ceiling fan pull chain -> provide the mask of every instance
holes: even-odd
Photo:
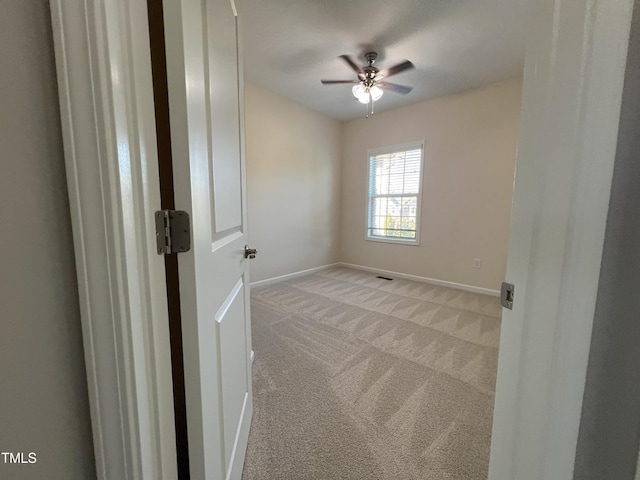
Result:
[[[365,118],[369,119],[369,115],[373,115],[374,113],[374,103],[375,103],[372,96],[370,92],[368,93],[369,97],[369,102],[365,105],[365,109],[366,113]],[[371,106],[370,110],[370,114],[369,111],[369,105]]]

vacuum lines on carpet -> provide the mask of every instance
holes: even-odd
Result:
[[[500,306],[498,298],[402,279],[388,280],[376,278],[373,273],[338,267],[316,273],[253,289],[252,298],[254,416],[242,480],[330,480],[334,479],[357,480],[395,479],[410,480],[483,480],[487,478],[500,327]]]

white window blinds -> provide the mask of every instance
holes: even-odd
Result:
[[[423,143],[416,143],[397,147],[369,151],[368,221],[367,230],[367,238],[374,239],[399,240],[403,243],[417,243],[420,200],[421,176],[423,153]]]

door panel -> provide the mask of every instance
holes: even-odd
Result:
[[[244,247],[247,243],[246,228],[244,149],[241,140],[242,112],[240,56],[237,45],[237,22],[234,5],[228,0],[164,0],[164,15],[174,182],[176,208],[190,212],[192,223],[192,250],[178,256],[179,268],[190,472],[192,479],[240,479],[252,413],[250,358],[250,319],[248,279],[248,261],[244,257]]]
[[[241,194],[241,175],[240,166],[237,160],[240,156],[240,143],[238,97],[238,66],[236,30],[236,22],[231,2],[205,3],[204,7],[207,20],[204,24],[205,36],[208,40],[204,47],[205,53],[204,59],[207,69],[212,143],[212,177],[215,233],[222,232],[242,225],[241,205],[239,201]]]
[[[228,466],[235,441],[247,391],[247,385],[245,373],[246,367],[245,363],[247,356],[244,346],[239,348],[233,339],[244,338],[245,331],[244,316],[244,288],[243,279],[240,278],[216,315],[216,321],[218,325],[218,335],[221,369],[221,381],[223,396],[225,461]]]

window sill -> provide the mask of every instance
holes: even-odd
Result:
[[[376,237],[366,236],[364,240],[383,243],[397,244],[401,245],[416,246],[420,245],[419,239],[404,239],[400,238],[380,237]]]

